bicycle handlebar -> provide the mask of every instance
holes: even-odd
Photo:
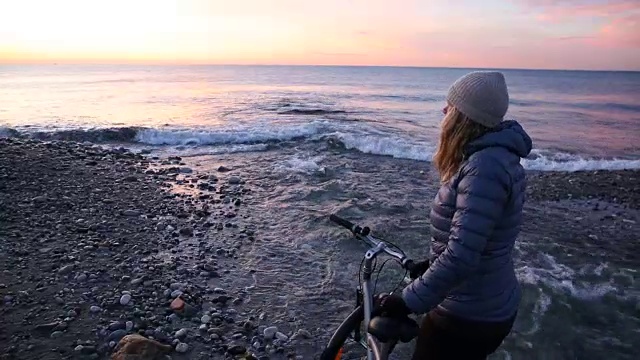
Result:
[[[353,223],[334,214],[331,214],[329,218],[329,219],[337,224],[342,226],[350,230],[352,230],[354,226],[354,224]]]
[[[378,247],[382,242],[383,246],[383,250],[386,254],[399,260],[403,268],[412,273],[415,268],[415,264],[413,260],[408,259],[401,249],[396,247],[399,251],[392,250],[384,241],[377,239],[370,235],[370,229],[367,227],[361,227],[353,223],[334,214],[331,214],[329,219],[337,224],[342,226],[351,231],[354,235],[368,243],[373,247]]]
[[[337,224],[342,226],[349,230],[357,236],[361,236],[365,237],[369,235],[370,231],[369,227],[361,227],[349,221],[334,214],[331,214],[329,219]]]

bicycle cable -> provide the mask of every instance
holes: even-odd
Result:
[[[397,291],[402,285],[409,271],[406,268],[404,274],[396,286],[393,290],[393,292]],[[381,240],[392,246],[392,247],[396,249],[402,254],[406,256],[405,252],[399,247],[392,242],[380,238],[380,240]],[[401,268],[403,268],[403,264],[399,261],[397,259],[393,259],[399,264],[400,264]]]
[[[385,260],[380,267],[377,273],[376,278],[374,283],[373,294],[376,294],[377,290],[377,284],[382,270],[388,261],[392,261],[393,260],[399,263],[401,263],[400,262],[393,258],[389,258]]]
[[[385,265],[388,261],[393,260],[399,264],[403,269],[403,264],[397,259],[393,258],[389,258],[384,261],[380,267],[377,272],[373,290],[373,294],[375,294],[377,290],[377,285],[381,272]],[[384,240],[383,238],[377,238],[378,240],[383,242],[387,244],[396,250],[400,253],[406,256],[403,250],[391,241]],[[393,292],[397,291],[401,287],[403,282],[407,275],[408,271],[406,268],[404,274],[396,286],[393,290]],[[362,283],[362,269],[365,259],[363,258],[360,263],[358,274],[358,283]],[[377,264],[377,258],[375,258],[371,271],[372,271],[372,274],[376,272]]]
[[[396,286],[393,291],[394,292],[396,291],[402,286],[403,282],[407,275],[408,271],[406,269],[405,272],[401,279]]]

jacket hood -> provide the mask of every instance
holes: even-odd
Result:
[[[532,140],[530,137],[518,122],[513,120],[508,120],[502,122],[489,132],[470,142],[465,149],[467,156],[486,148],[493,147],[503,147],[522,158],[527,157],[530,153],[532,149]]]

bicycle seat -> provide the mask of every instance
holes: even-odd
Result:
[[[404,343],[406,343],[417,337],[419,330],[418,324],[412,319],[408,317],[385,317],[380,316],[372,318],[368,326],[368,332],[376,337],[381,342],[386,343],[395,340],[399,340]]]

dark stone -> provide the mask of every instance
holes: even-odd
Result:
[[[117,321],[119,322],[113,322],[109,325],[108,329],[111,331],[121,330],[122,329],[126,329],[126,323]]]
[[[87,345],[83,345],[83,347],[81,351],[82,354],[92,354],[96,352],[97,350],[95,346]]]
[[[37,325],[34,330],[46,332],[50,332],[59,325],[59,322],[50,322],[52,323],[48,323]]]
[[[107,341],[115,341],[117,342],[121,339],[127,334],[126,330],[122,329],[121,329],[113,331],[109,336],[108,335]]]
[[[246,349],[244,346],[240,345],[233,345],[228,347],[227,352],[232,355],[240,355],[245,354],[247,350]]]
[[[179,232],[181,234],[179,235],[188,236],[192,236],[194,235],[194,231],[193,229],[189,227],[184,227],[186,228],[181,228]]]

